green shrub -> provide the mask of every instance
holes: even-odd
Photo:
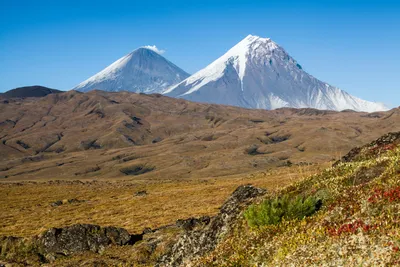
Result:
[[[258,205],[252,205],[245,211],[244,215],[250,227],[258,227],[266,225],[274,225],[280,223],[282,219],[289,220],[298,219],[302,219],[313,214],[321,207],[322,201],[316,197],[310,196],[306,198],[303,197],[291,198],[287,195],[282,196],[284,197],[279,197],[272,199],[268,199]]]

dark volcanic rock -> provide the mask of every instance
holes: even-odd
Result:
[[[53,208],[54,207],[60,206],[64,203],[60,200],[58,200],[50,204]]]
[[[139,191],[134,194],[134,196],[144,196],[148,195],[147,191],[145,190],[141,191]]]
[[[0,259],[6,259],[12,262],[24,263],[24,266],[31,266],[30,262],[40,263],[51,262],[58,258],[90,251],[96,253],[102,252],[107,246],[112,245],[120,246],[129,245],[133,245],[137,242],[143,239],[143,234],[135,235],[130,235],[124,228],[110,227],[101,227],[97,225],[83,224],[77,224],[68,227],[60,228],[52,228],[39,235],[31,238],[9,237],[0,236]]]
[[[79,200],[75,198],[71,199],[68,199],[67,202],[68,204],[81,203],[86,201],[84,200]]]
[[[211,218],[208,216],[202,216],[204,217],[196,218],[191,218],[183,220],[181,219],[176,221],[176,226],[181,228],[187,231],[193,230],[195,228],[200,226],[204,226],[208,224],[209,224]]]
[[[188,262],[195,258],[213,250],[224,235],[230,231],[234,225],[244,207],[250,203],[253,199],[266,193],[266,190],[254,187],[250,185],[245,185],[237,188],[220,209],[220,213],[214,217],[203,227],[195,229],[191,231],[185,231],[179,238],[168,253],[163,256],[159,261],[156,266],[186,266]],[[189,219],[190,220],[182,223],[191,226],[197,224]]]
[[[351,150],[344,156],[338,161],[333,164],[333,166],[337,166],[339,163],[357,161],[357,159],[368,156],[374,155],[383,151],[388,150],[393,148],[391,145],[396,146],[400,144],[400,132],[389,133],[384,135],[376,140],[368,144],[361,147],[356,147]]]
[[[83,224],[77,224],[64,228],[52,228],[41,234],[38,239],[39,246],[42,247],[44,253],[49,260],[53,260],[59,255],[67,256],[75,253],[79,253],[87,251],[100,252],[106,247],[111,244],[120,245],[130,244],[131,236],[124,228],[108,227],[103,228],[97,225]]]

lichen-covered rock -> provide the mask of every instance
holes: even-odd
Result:
[[[356,147],[351,150],[344,156],[338,161],[333,164],[334,167],[343,162],[349,162],[361,160],[367,157],[376,157],[380,153],[392,149],[396,146],[400,144],[400,132],[393,132],[384,135],[376,140],[368,144],[361,147]]]
[[[131,235],[124,228],[110,227],[101,227],[97,225],[85,224],[78,224],[67,227],[61,228],[52,228],[37,236],[30,238],[24,238],[8,236],[0,236],[0,260],[7,260],[29,266],[47,262],[51,262],[60,257],[72,255],[90,251],[96,253],[102,252],[107,246],[112,245],[120,246],[129,245],[133,245],[137,242],[143,239],[143,234]]]
[[[209,222],[204,224],[204,227],[196,228],[191,231],[185,231],[178,239],[169,252],[160,259],[156,266],[163,266],[167,267],[172,266],[190,266],[190,261],[199,256],[201,256],[214,249],[223,236],[231,230],[234,224],[244,207],[250,203],[253,199],[266,193],[266,190],[254,187],[250,185],[245,185],[237,188],[223,205],[220,210],[219,214],[212,218]],[[191,223],[185,222],[191,225]]]
[[[204,217],[197,218],[181,219],[177,220],[176,225],[176,226],[181,228],[187,231],[193,230],[195,228],[207,225],[210,221],[210,217],[208,216],[202,216]]]
[[[112,244],[119,245],[125,245],[129,243],[131,239],[131,235],[123,228],[111,227],[105,227],[103,228],[97,225],[83,224],[77,224],[63,228],[52,228],[41,234],[38,238],[38,244],[42,249],[45,255],[49,260],[53,260],[58,255],[62,255],[67,256],[75,253],[79,253],[87,251],[100,252],[106,247]]]

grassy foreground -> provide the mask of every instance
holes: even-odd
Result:
[[[38,234],[52,227],[63,227],[78,223],[98,224],[102,226],[112,226],[123,227],[131,233],[141,233],[145,227],[155,228],[173,223],[179,219],[217,214],[218,209],[235,188],[241,185],[249,183],[272,190],[279,186],[286,185],[320,169],[318,165],[310,166],[296,166],[279,168],[264,172],[234,177],[221,177],[216,179],[161,181],[136,180],[115,182],[99,181],[80,182],[76,181],[61,181],[30,183],[6,183],[0,185],[0,235],[9,236],[29,237]],[[69,199],[77,199],[79,202],[52,207],[51,203],[60,200],[65,202]],[[146,191],[148,195],[142,196],[135,196],[135,192]]]
[[[357,159],[347,163],[341,163],[322,172],[271,193],[258,204],[249,207],[243,218],[238,224],[235,231],[220,244],[215,251],[197,261],[197,266],[304,266],[308,265],[319,266],[396,266],[400,264],[400,147],[392,145],[381,147],[364,148]],[[288,203],[287,196],[293,199],[311,197],[322,201],[322,206],[312,214],[304,213],[301,219],[285,216],[284,206],[272,203]],[[280,215],[279,219],[269,218],[276,213]],[[263,209],[269,212],[262,213]]]

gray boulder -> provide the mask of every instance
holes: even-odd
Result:
[[[87,251],[100,252],[110,245],[125,245],[130,243],[131,236],[124,228],[110,227],[101,227],[97,225],[83,224],[78,224],[63,228],[52,228],[41,234],[38,238],[38,243],[48,260],[53,260],[58,256],[66,256]]]
[[[197,227],[190,231],[191,227],[180,236],[169,252],[160,259],[156,266],[162,267],[189,266],[191,260],[213,250],[225,234],[227,234],[233,227],[243,209],[257,197],[265,194],[266,190],[254,187],[250,185],[245,185],[237,188],[220,209],[220,212],[208,222],[204,220],[204,227],[198,228]],[[198,225],[198,222],[188,222],[186,221],[182,223],[191,226],[195,224]]]

